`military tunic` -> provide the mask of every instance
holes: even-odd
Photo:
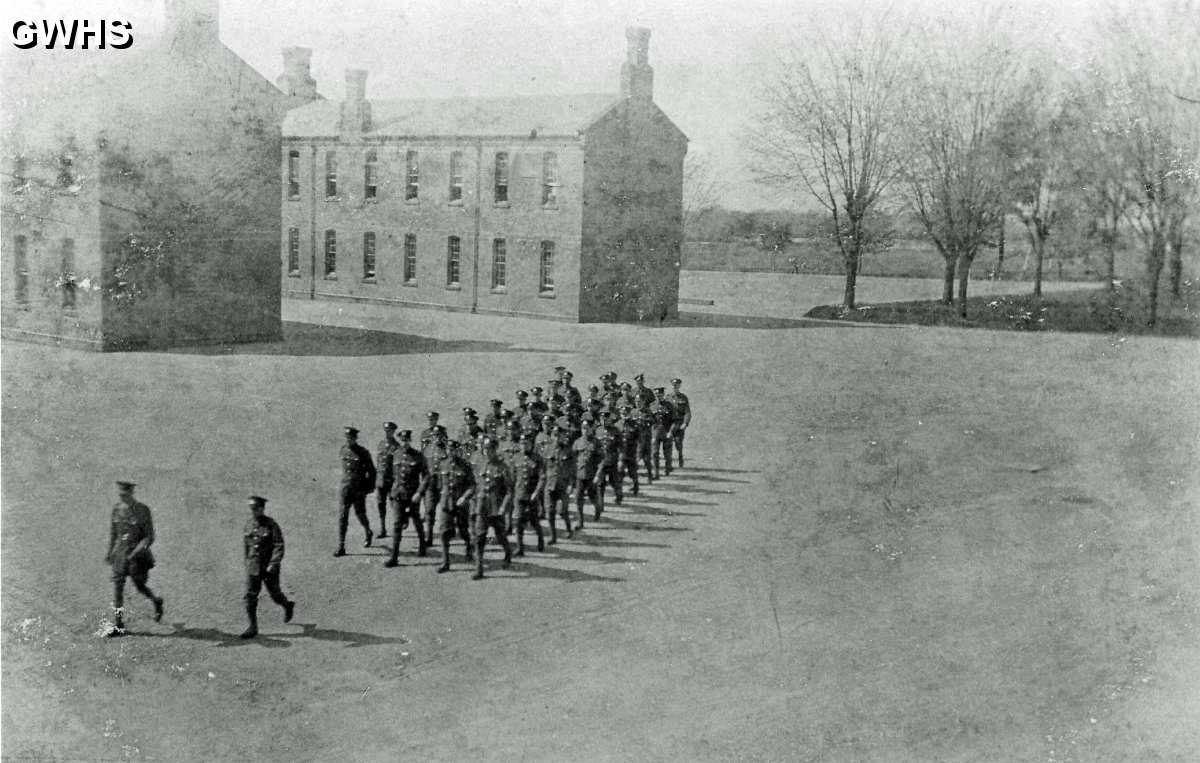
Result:
[[[270,517],[263,515],[250,518],[246,525],[243,534],[246,571],[247,577],[244,598],[248,605],[255,605],[264,584],[272,600],[282,606],[288,601],[282,592],[280,586],[281,565],[285,550],[284,539],[280,526]]]
[[[156,537],[150,510],[145,504],[135,501],[129,505],[119,501],[112,510],[108,556],[114,582],[121,582],[128,576],[143,582],[148,578],[149,571],[156,563],[150,548]]]

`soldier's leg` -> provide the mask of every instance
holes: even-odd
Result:
[[[258,634],[257,611],[257,601],[262,585],[262,579],[256,574],[247,575],[246,587],[244,597],[245,610],[249,624],[247,628],[240,637],[244,639],[254,638]]]
[[[378,535],[379,539],[388,537],[386,518],[390,490],[392,485],[386,484],[376,489],[376,493],[378,510],[380,522],[380,531]]]
[[[662,446],[664,457],[665,469],[667,475],[671,474],[673,466],[672,459],[672,454],[673,436],[668,434],[662,438]]]
[[[460,538],[464,541],[465,554],[468,561],[472,559],[472,539],[468,512],[464,509],[459,508],[455,512],[455,520]]]
[[[503,567],[508,568],[511,564],[513,554],[511,545],[508,540],[503,523],[497,519],[493,519],[492,524],[499,543],[503,547],[504,553],[504,558]]]
[[[545,541],[543,531],[540,520],[541,516],[540,508],[536,502],[531,502],[531,514],[530,519],[537,537],[537,550],[542,553],[545,549]]]
[[[112,606],[114,631],[110,631],[110,635],[121,635],[125,627],[123,615],[124,615],[124,594],[125,574],[114,574],[112,579],[113,583],[113,599]]]
[[[347,488],[343,487],[341,491],[340,500],[340,506],[338,522],[338,542],[335,556],[343,556],[345,553],[345,538],[348,526],[348,520],[350,508],[353,499],[351,494]]]
[[[365,534],[365,538],[364,547],[369,547],[373,539],[373,532],[370,526],[366,510],[366,493],[359,492],[355,497],[353,504],[355,515],[363,529]]]
[[[137,590],[152,602],[155,610],[154,618],[156,622],[161,620],[163,613],[163,599],[155,595],[153,591],[147,586],[148,578],[148,572],[141,571],[130,576]]]
[[[606,488],[608,480],[608,472],[607,467],[601,465],[598,477],[598,482],[594,487],[595,492],[593,501],[594,521],[599,521],[604,508]]]
[[[610,477],[612,481],[615,497],[615,504],[621,505],[623,498],[623,478],[619,463],[610,467]]]
[[[577,526],[579,530],[584,530],[584,504],[588,491],[588,487],[591,483],[590,480],[576,478],[575,499],[578,516],[578,522]]]
[[[673,439],[679,467],[682,468],[684,464],[684,456],[683,445],[686,430],[678,429],[673,433]]]
[[[472,526],[475,534],[474,541],[476,552],[475,562],[476,564],[476,571],[473,576],[473,579],[482,579],[484,576],[484,550],[486,542],[488,529],[488,523],[486,517],[481,513],[475,515],[472,522]]]
[[[647,482],[652,484],[654,477],[652,466],[652,457],[651,452],[652,442],[648,437],[643,439],[639,447],[640,458],[647,471]]]
[[[656,434],[652,436],[651,447],[654,479],[659,479],[661,463],[660,457],[661,453],[661,437]]]
[[[399,549],[403,531],[408,521],[408,516],[405,505],[404,497],[400,495],[391,497],[393,517],[393,528],[391,540],[391,551],[389,559],[385,562],[385,566],[392,567],[398,566]],[[418,535],[420,535],[420,527],[418,521]],[[386,537],[383,533],[379,537]]]
[[[280,572],[269,572],[263,577],[263,582],[272,600],[278,605],[286,610],[291,603],[281,589],[280,576]]]

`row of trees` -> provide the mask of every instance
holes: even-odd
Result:
[[[1042,262],[1051,236],[1085,238],[1103,249],[1110,291],[1116,282],[1114,255],[1120,236],[1133,235],[1144,256],[1150,324],[1157,319],[1159,275],[1169,262],[1172,293],[1180,294],[1184,232],[1194,216],[1200,184],[1200,7],[1195,0],[1167,0],[1124,13],[1112,12],[1098,24],[1094,41],[1076,56],[1017,28],[1000,10],[974,25],[944,18],[908,20],[887,13],[843,19],[836,27],[809,32],[781,53],[760,89],[761,110],[748,137],[758,178],[789,193],[799,189],[816,199],[830,217],[846,272],[844,307],[854,309],[857,274],[863,255],[889,246],[889,220],[897,208],[914,212],[945,263],[944,303],[957,303],[965,316],[969,270],[982,246],[1003,245],[1004,219],[1013,214],[1024,224],[1036,262],[1035,293],[1040,294]]]

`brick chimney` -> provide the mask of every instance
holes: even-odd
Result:
[[[284,73],[276,79],[276,84],[285,95],[312,100],[319,98],[316,88],[316,83],[310,72],[312,53],[312,49],[300,47],[288,47],[283,49]]]
[[[628,44],[627,57],[621,68],[620,92],[623,98],[638,98],[650,100],[653,98],[653,69],[648,63],[648,49],[651,30],[643,27],[630,27],[625,30]]]
[[[341,109],[340,129],[344,133],[364,132],[371,129],[371,113],[370,104],[365,97],[366,82],[368,71],[358,69],[347,69],[345,75],[345,94]]]
[[[166,38],[173,43],[202,44],[219,42],[219,0],[166,0]]]

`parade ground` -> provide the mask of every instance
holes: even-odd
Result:
[[[845,325],[800,319],[838,286],[758,288],[754,279],[717,284],[686,277],[684,315],[665,326],[579,325],[348,303],[284,301],[285,339],[280,344],[105,355],[10,341],[3,342],[2,477],[3,756],[5,760],[1042,760],[1185,760],[1200,750],[1200,406],[1200,345],[1191,339]],[[437,557],[418,558],[410,529],[398,568],[386,569],[384,540],[367,549],[352,517],[345,558],[334,558],[342,428],[353,424],[373,451],[387,419],[417,431],[432,408],[454,432],[462,409],[544,383],[561,364],[585,387],[611,369],[624,381],[643,371],[650,387],[680,376],[693,409],[684,466],[569,539],[501,570],[499,550],[488,546],[488,578],[475,583],[455,541],[452,573],[436,575]],[[128,637],[99,638],[112,593],[105,553],[116,480],[131,480],[155,516],[157,564],[149,584],[166,599],[166,616],[156,624],[149,602],[128,588]],[[244,641],[242,537],[249,493],[262,494],[287,537],[282,589],[298,603],[292,623],[263,595],[258,640]],[[936,297],[937,285],[915,282],[886,286],[887,299]],[[863,279],[863,301],[885,288]]]

